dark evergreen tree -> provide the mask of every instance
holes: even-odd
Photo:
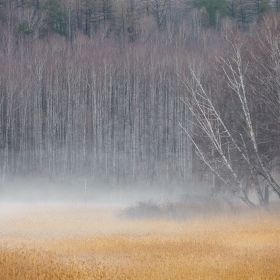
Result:
[[[194,0],[194,5],[195,7],[201,9],[199,8],[205,7],[206,11],[208,12],[209,18],[209,24],[214,27],[217,22],[217,18],[220,16],[222,17],[226,15],[227,13],[227,1],[225,0]]]
[[[67,15],[66,11],[62,9],[61,5],[59,0],[47,0],[44,4],[44,9],[46,13],[46,27],[47,25],[46,31],[49,32],[53,33],[57,33],[61,35],[66,35],[66,29]]]

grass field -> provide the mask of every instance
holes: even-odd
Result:
[[[202,215],[183,221],[146,219],[130,220],[117,217],[118,210],[113,208],[99,208],[80,206],[37,206],[8,205],[0,207],[0,279],[68,279],[246,279],[280,279],[280,218],[279,213],[245,212],[239,215],[228,214],[210,215]]]

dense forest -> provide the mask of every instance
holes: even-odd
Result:
[[[238,197],[251,207],[255,204],[248,198],[248,191],[255,189],[261,205],[268,205],[269,192],[273,191],[280,195],[279,177],[280,141],[280,12],[280,1],[252,0],[16,0],[2,0],[0,4],[0,175],[2,185],[13,177],[44,171],[51,180],[61,179],[69,182],[74,178],[86,178],[90,183],[98,182],[113,186],[146,182],[164,187],[168,185],[181,185],[190,187],[198,179],[208,182],[213,196],[228,193]]]

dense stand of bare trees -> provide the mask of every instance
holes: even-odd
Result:
[[[233,193],[250,206],[254,205],[248,196],[248,191],[253,188],[259,196],[260,204],[267,205],[269,190],[280,194],[279,180],[280,132],[280,15],[272,12],[245,30],[237,19],[221,18],[214,28],[207,28],[207,10],[190,9],[192,1],[77,1],[1,1],[0,13],[0,171],[1,185],[14,176],[40,172],[47,173],[50,179],[61,179],[66,181],[79,177],[92,182],[105,182],[112,186],[142,182],[156,183],[163,186],[173,184],[192,186],[194,176],[210,181],[213,195]]]
[[[148,44],[142,45],[127,45],[124,49],[114,41],[94,42],[82,36],[70,45],[62,38],[53,38],[48,41],[35,40],[9,44],[9,40],[3,43],[1,58],[1,160],[1,177],[3,182],[8,174],[12,176],[47,169],[51,179],[60,176],[66,180],[74,176],[84,176],[107,181],[114,184],[139,180],[160,180],[168,184],[173,180],[185,180],[187,163],[186,154],[186,137],[178,126],[179,122],[185,122],[185,110],[179,99],[182,89],[176,74],[176,67],[183,64],[184,52],[180,48]]]

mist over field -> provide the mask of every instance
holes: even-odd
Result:
[[[0,280],[87,279],[279,279],[280,239],[280,15],[280,0],[146,0],[0,0]]]
[[[152,185],[144,182],[132,185],[120,185],[113,187],[113,186],[100,183],[93,183],[82,179],[80,180],[74,180],[71,182],[51,182],[47,178],[28,176],[27,177],[13,180],[5,184],[1,191],[0,202],[5,203],[40,204],[41,203],[60,203],[92,205],[106,205],[110,206],[119,205],[127,206],[142,201],[148,201],[152,200],[159,203],[167,202],[184,201],[186,193],[192,196],[198,195],[203,196],[207,195],[202,188],[196,190],[184,188],[176,186],[175,187],[163,188],[162,186]]]

